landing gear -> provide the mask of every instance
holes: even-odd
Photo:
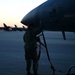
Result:
[[[64,40],[66,40],[65,31],[62,31],[62,33]]]

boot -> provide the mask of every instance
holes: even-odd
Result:
[[[27,75],[34,75],[30,72],[27,72]]]
[[[33,75],[38,75],[38,73],[34,73]]]

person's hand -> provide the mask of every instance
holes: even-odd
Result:
[[[42,29],[45,27],[42,25],[38,26]]]
[[[40,42],[40,38],[38,36],[37,38],[37,42]]]

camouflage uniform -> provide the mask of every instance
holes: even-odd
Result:
[[[23,38],[25,43],[24,47],[25,49],[25,54],[26,64],[26,68],[27,72],[30,72],[31,64],[32,59],[33,61],[33,70],[35,75],[37,75],[38,66],[37,55],[37,39],[36,35],[40,33],[42,30],[42,28],[40,27],[38,28],[36,28],[31,30],[27,30],[26,33],[25,33]]]

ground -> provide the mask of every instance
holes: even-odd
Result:
[[[23,38],[24,30],[23,32],[15,31],[8,32],[1,30],[0,33],[0,75],[26,75],[25,65],[26,66],[24,55],[24,50],[23,46],[24,46]],[[57,70],[61,70],[63,73],[56,72],[56,75],[64,75],[68,72],[68,68],[72,65],[75,65],[75,33],[66,32],[66,36],[67,40],[63,40],[62,33],[60,32],[44,32],[45,34],[45,36],[47,44],[48,49],[52,64],[53,64],[56,69]],[[44,48],[42,46],[42,51],[41,56],[39,62],[39,69],[38,71],[40,75],[52,75],[52,71],[50,67],[50,63],[49,62]],[[73,69],[72,72],[75,72],[75,69]],[[42,38],[41,36],[41,39],[43,42]]]

